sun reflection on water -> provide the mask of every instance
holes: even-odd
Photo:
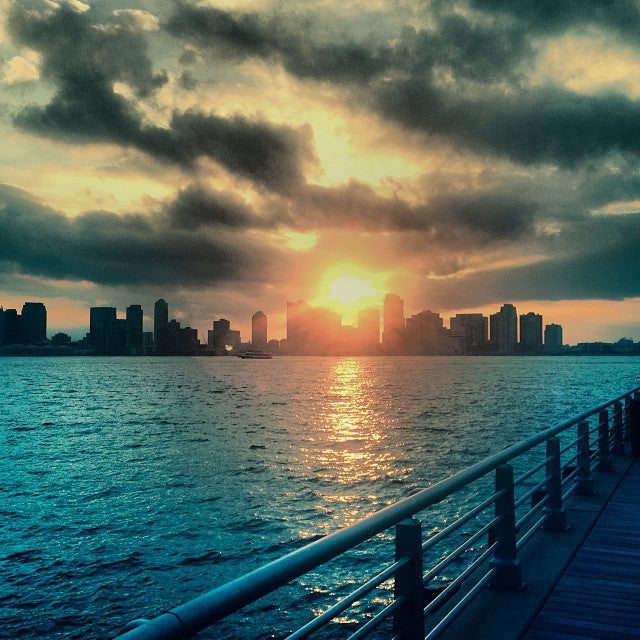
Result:
[[[350,524],[370,512],[371,506],[378,498],[379,482],[392,480],[397,473],[393,454],[382,447],[380,442],[385,440],[385,424],[376,408],[376,386],[362,360],[356,359],[336,360],[327,370],[319,396],[318,411],[314,423],[313,444],[305,452],[309,467],[317,477],[322,488],[322,503],[316,506],[328,516],[340,519],[342,524]],[[369,505],[363,513],[363,503]]]

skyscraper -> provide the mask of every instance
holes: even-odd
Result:
[[[545,326],[544,333],[544,350],[548,353],[560,353],[563,348],[563,329],[561,325],[555,324],[550,324]]]
[[[500,355],[514,354],[517,343],[517,315],[516,308],[510,304],[504,304],[498,312],[490,316],[490,340],[494,350]]]
[[[406,348],[410,353],[418,355],[432,355],[448,353],[451,349],[449,342],[449,337],[443,326],[443,321],[439,314],[429,310],[425,310],[406,319],[405,326]]]
[[[267,344],[267,316],[261,311],[257,311],[252,317],[252,346],[258,349],[265,349]]]
[[[40,302],[24,302],[22,309],[22,331],[23,341],[28,344],[35,344],[45,342],[46,340],[47,312],[44,304]]]
[[[240,347],[241,341],[240,332],[236,330],[231,330],[231,324],[229,320],[223,318],[213,321],[213,329],[208,331],[208,347],[214,354],[219,355],[229,354]]]
[[[543,321],[542,316],[533,312],[529,312],[520,316],[520,342],[521,350],[525,353],[537,353],[541,351],[543,334]]]
[[[385,295],[383,309],[383,328],[382,341],[383,349],[388,353],[400,353],[403,348],[403,343],[405,323],[404,314],[404,301],[397,295],[393,293],[389,293]]]
[[[17,344],[21,342],[22,334],[22,319],[15,309],[7,309],[2,312],[2,320],[1,324],[2,330],[2,334],[0,337],[0,344],[7,345]]]
[[[467,314],[458,314],[450,319],[450,331],[452,337],[460,342],[463,353],[479,353],[486,349],[488,338],[488,318],[480,313],[471,313]]]
[[[295,302],[287,301],[287,349],[290,354],[298,354],[302,346],[302,343],[305,342],[303,335],[304,315],[308,312],[309,308],[307,304],[302,299]]]
[[[90,340],[92,347],[97,355],[105,355],[107,352],[107,336],[109,324],[116,321],[116,308],[112,307],[92,307],[90,310]]]
[[[379,352],[380,344],[380,311],[376,308],[369,308],[358,311],[358,330],[361,343],[360,346],[361,351],[368,354],[374,354]]]
[[[164,299],[158,299],[154,306],[154,342],[158,343],[159,335],[167,326],[169,322],[168,305]]]
[[[143,338],[143,311],[141,305],[132,305],[126,308],[127,334],[127,353],[130,355],[144,355]]]

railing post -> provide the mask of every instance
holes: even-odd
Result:
[[[546,454],[547,458],[546,473],[546,483],[545,487],[548,498],[548,506],[544,508],[545,520],[543,527],[545,530],[556,531],[567,531],[567,526],[566,511],[562,503],[562,481],[560,451],[560,440],[556,437],[551,437],[546,442]]]
[[[612,453],[615,455],[624,455],[625,452],[623,430],[623,411],[622,404],[619,400],[614,403],[613,426],[614,443]]]
[[[495,514],[499,519],[494,531],[497,544],[491,564],[495,571],[490,584],[492,588],[511,590],[520,590],[525,587],[522,580],[521,565],[517,556],[515,514],[513,467],[509,465],[502,465],[496,469],[496,492],[500,494],[495,503]]]
[[[635,393],[634,396],[630,401],[630,436],[632,455],[636,456],[640,456],[640,400]]]
[[[421,530],[421,522],[413,518],[400,521],[396,526],[396,561],[409,557],[410,562],[399,570],[395,578],[395,599],[402,598],[403,602],[394,615],[393,627],[395,636],[401,640],[424,640],[424,619],[423,615],[424,601],[422,545]]]
[[[612,471],[612,460],[610,452],[609,418],[608,411],[604,409],[599,412],[599,421],[598,425],[599,429],[598,434],[598,465],[597,469],[600,471],[608,472]]]
[[[577,462],[577,479],[575,493],[578,495],[594,495],[594,490],[593,481],[591,475],[589,440],[589,424],[584,420],[577,423],[578,433],[577,447],[578,449]]]
[[[623,434],[625,442],[630,442],[631,438],[630,432],[631,412],[631,396],[625,396],[624,401],[623,424]]]

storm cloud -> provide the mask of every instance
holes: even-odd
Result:
[[[556,85],[528,86],[524,81],[523,61],[532,57],[536,47],[529,25],[551,23],[558,29],[602,18],[605,24],[623,26],[616,9],[624,9],[623,15],[638,15],[638,9],[628,2],[610,3],[571,3],[567,10],[545,3],[523,12],[522,19],[505,18],[505,13],[521,16],[506,3],[475,2],[483,12],[493,8],[502,19],[481,19],[442,9],[432,15],[434,26],[418,29],[408,26],[381,45],[372,33],[370,42],[352,43],[342,34],[330,42],[314,41],[314,34],[322,32],[317,16],[309,19],[314,28],[304,34],[302,21],[202,7],[182,2],[165,26],[169,32],[193,45],[214,51],[219,56],[275,59],[296,78],[338,82],[343,90],[350,86],[362,98],[361,83],[369,83],[365,99],[372,110],[406,128],[451,141],[453,145],[481,154],[504,157],[521,164],[548,163],[570,167],[617,151],[639,156],[640,107],[638,101],[619,94],[585,96]],[[555,17],[562,17],[562,24],[556,24]]]
[[[9,28],[17,41],[38,51],[43,57],[43,72],[58,87],[48,105],[27,105],[15,115],[14,122],[18,127],[43,136],[60,138],[82,143],[109,142],[138,149],[160,160],[176,163],[191,170],[200,157],[208,157],[224,166],[228,171],[255,182],[260,186],[281,192],[290,191],[302,182],[302,165],[313,158],[307,134],[288,127],[250,120],[243,116],[222,117],[193,110],[183,112],[173,111],[168,128],[146,122],[136,103],[115,91],[114,82],[124,82],[134,88],[138,97],[144,98],[166,82],[166,73],[153,74],[143,31],[135,31],[135,21],[122,28],[120,19],[116,25],[92,24],[90,11],[80,14],[66,5],[54,10],[34,14],[16,2],[9,17]]]
[[[508,300],[544,300],[549,301],[589,299],[618,300],[640,296],[640,262],[638,258],[640,243],[640,214],[629,214],[616,216],[593,216],[576,222],[557,234],[547,237],[547,255],[530,264],[472,274],[463,279],[440,280],[431,284],[434,303],[449,306],[471,307],[489,302],[499,303]]]
[[[119,215],[106,211],[90,211],[72,218],[41,204],[27,193],[14,187],[2,186],[0,190],[0,261],[9,269],[41,277],[79,281],[84,280],[104,285],[161,285],[205,286],[236,279],[261,280],[276,261],[277,251],[243,236],[219,229],[214,234],[193,233],[164,224],[161,219],[141,214]]]

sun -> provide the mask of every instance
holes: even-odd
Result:
[[[329,297],[337,301],[346,305],[350,305],[356,303],[362,299],[377,295],[378,291],[371,282],[365,279],[349,275],[344,275],[329,283]]]
[[[319,284],[318,295],[309,303],[313,306],[327,308],[340,314],[345,324],[356,324],[358,311],[370,307],[377,307],[381,304],[384,290],[383,277],[377,273],[369,272],[365,269],[351,264],[340,264],[329,268],[323,275]]]

